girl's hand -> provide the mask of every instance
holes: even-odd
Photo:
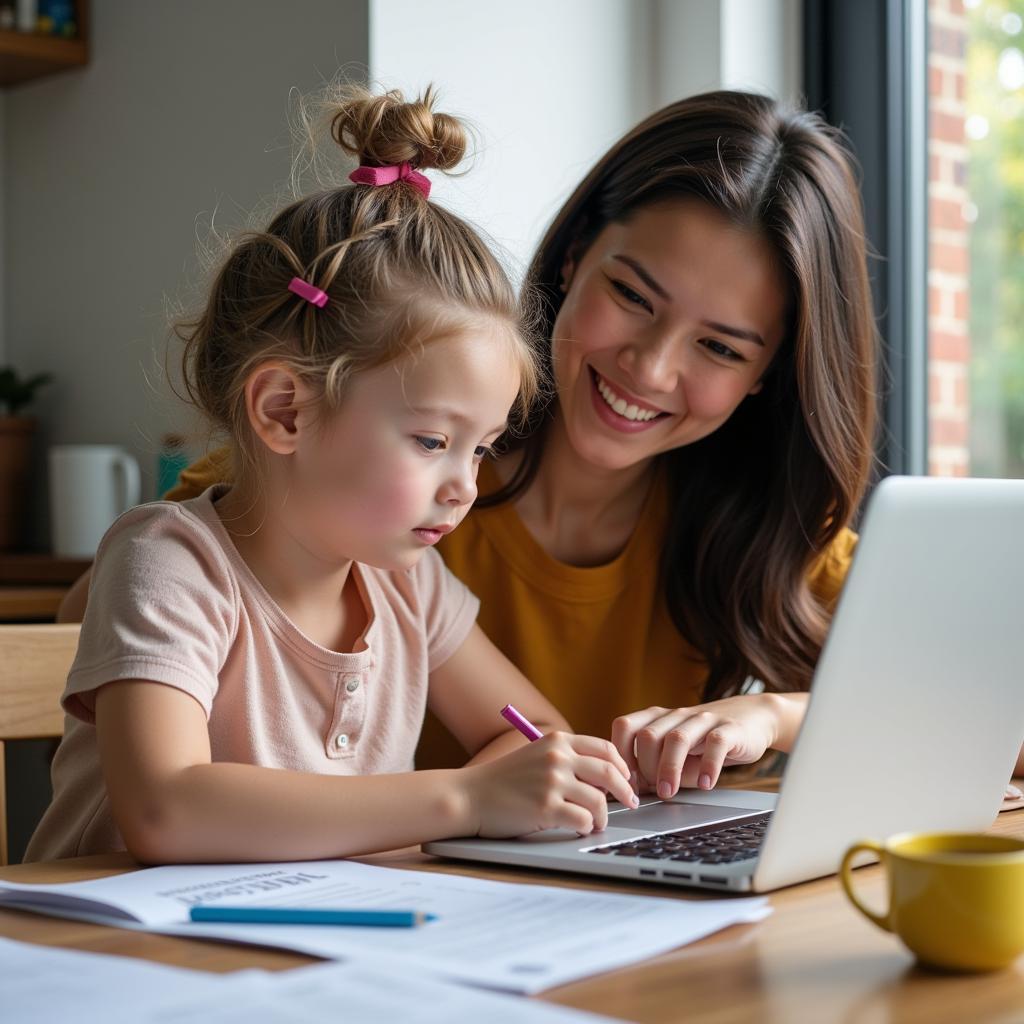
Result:
[[[612,741],[634,774],[632,778],[637,789],[653,789],[662,800],[674,796],[681,787],[714,788],[723,766],[755,762],[777,741],[782,710],[777,694],[755,694],[728,698],[688,708],[669,709],[654,707],[617,718],[612,725]]]
[[[638,803],[629,783],[629,769],[614,746],[606,740],[563,732],[553,732],[499,759],[465,768],[472,817],[477,835],[493,838],[520,836],[543,829],[566,828],[583,835],[605,829],[608,818],[606,792],[629,807]]]

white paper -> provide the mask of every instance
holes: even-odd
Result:
[[[444,1024],[464,1020],[485,1020],[492,1024],[598,1024],[611,1019],[530,1000],[482,991],[363,963],[325,964],[282,972],[249,970],[220,975],[140,961],[132,958],[74,951],[0,939],[0,976],[3,980],[0,1014],[4,1024],[31,1024],[64,1020],[82,1024],[256,1024],[307,1024],[311,1021],[379,1022],[393,1020],[423,1024]]]
[[[528,994],[646,958],[693,941],[732,924],[759,920],[771,911],[765,898],[694,900],[630,895],[491,881],[461,876],[387,868],[350,861],[318,861],[274,864],[168,866],[89,881],[48,886],[0,883],[0,903],[123,926],[286,948],[331,959],[373,955],[376,962],[401,961],[412,970],[466,983]],[[191,905],[219,905],[412,909],[437,915],[437,920],[409,930],[335,926],[192,923],[187,920]]]
[[[154,1015],[151,1024],[189,1024],[194,1021],[210,1024],[309,1024],[314,1021],[337,1021],[376,1024],[386,1021],[420,1024],[451,1024],[463,1021],[486,1021],[491,1024],[619,1024],[610,1018],[541,1002],[446,983],[406,971],[386,971],[371,965],[352,962],[341,964],[328,964],[275,974],[260,984],[241,984],[220,992],[216,1001],[188,1000]]]
[[[136,959],[68,950],[18,942],[0,938],[0,1019],[6,1024],[23,1024],[64,1020],[78,1024],[119,1024],[145,1020],[158,1009],[180,1002],[184,991],[197,1000],[210,998],[226,976],[177,968]]]

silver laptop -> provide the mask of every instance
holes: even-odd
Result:
[[[517,840],[458,839],[426,843],[424,851],[440,856],[724,890],[765,891],[836,872],[845,847],[862,836],[880,838],[906,830],[984,830],[992,824],[1024,737],[1024,481],[889,477],[875,489],[863,521],[861,538],[814,678],[809,708],[778,795],[739,790],[683,791],[670,801],[648,799],[636,810],[612,803],[607,830],[582,838],[568,831],[542,831]]]

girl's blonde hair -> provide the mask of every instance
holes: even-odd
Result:
[[[415,184],[402,180],[383,186],[352,184],[320,191],[293,202],[275,216],[265,231],[248,233],[231,250],[217,272],[205,307],[194,320],[178,322],[174,331],[184,343],[183,376],[187,397],[233,440],[238,474],[257,462],[245,404],[245,381],[256,366],[271,360],[289,365],[312,391],[325,415],[339,407],[351,376],[390,361],[437,338],[466,330],[504,331],[518,363],[521,385],[513,420],[522,418],[539,390],[539,375],[529,320],[501,266],[474,229],[457,216],[428,199]],[[410,103],[396,89],[379,95],[351,85],[323,105],[332,140],[364,166],[385,166],[406,163],[417,170],[455,168],[466,151],[466,132],[458,118],[434,111],[434,89]],[[327,293],[327,303],[320,308],[288,290],[294,276]]]

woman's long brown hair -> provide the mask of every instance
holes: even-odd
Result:
[[[663,548],[660,585],[675,625],[708,663],[705,700],[736,692],[750,675],[778,690],[808,689],[832,610],[807,585],[810,570],[858,509],[872,469],[876,411],[877,340],[868,279],[862,209],[850,159],[837,134],[814,113],[784,109],[767,97],[723,90],[689,98],[658,111],[623,138],[597,164],[566,203],[543,238],[527,275],[527,288],[541,300],[545,336],[550,339],[563,297],[559,284],[567,254],[578,260],[606,225],[627,220],[638,208],[670,198],[696,198],[770,242],[788,285],[789,330],[758,394],[745,399],[728,421],[710,436],[660,456],[670,482],[670,517]],[[510,442],[524,453],[515,475],[501,490],[477,501],[483,507],[514,499],[531,484],[542,457],[545,430],[554,406],[536,408],[523,438]],[[551,372],[549,347],[543,355]]]

